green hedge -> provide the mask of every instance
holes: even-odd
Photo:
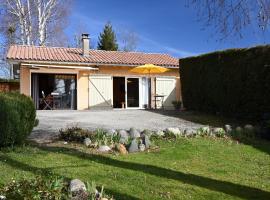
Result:
[[[241,117],[259,118],[263,113],[270,113],[270,45],[265,45],[247,49],[230,49],[228,50],[215,52],[199,56],[180,59],[180,72],[182,89],[183,103],[187,109],[215,113],[221,113]]]
[[[31,132],[35,124],[36,112],[33,102],[30,97],[14,92],[4,93],[0,91],[0,147],[10,146],[23,143],[27,137]]]

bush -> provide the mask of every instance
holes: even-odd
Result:
[[[6,93],[0,93],[0,147],[11,146],[17,144],[22,144],[25,140],[30,134],[35,124],[36,115],[36,111],[33,102],[30,97],[25,96],[25,95],[14,92]]]
[[[65,128],[67,129],[61,129],[59,130],[60,134],[60,138],[66,141],[71,142],[83,142],[85,138],[91,138],[93,134],[93,132],[74,126],[76,127]]]
[[[231,116],[245,118],[260,119],[263,113],[270,113],[270,45],[265,46],[260,46],[248,49],[232,49],[203,55],[195,57],[180,59],[180,71],[182,92],[183,102],[186,109],[214,113],[219,113]]]

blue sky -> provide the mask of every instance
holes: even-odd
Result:
[[[75,33],[86,32],[90,34],[92,47],[96,45],[98,36],[102,30],[106,22],[110,21],[117,33],[126,30],[134,31],[138,37],[137,51],[167,53],[179,57],[185,57],[218,50],[229,48],[248,47],[257,45],[270,43],[270,32],[262,33],[258,32],[255,27],[249,27],[244,33],[244,39],[232,38],[222,42],[216,40],[220,37],[216,36],[213,28],[208,27],[204,30],[203,23],[198,21],[195,10],[185,6],[186,0],[169,0],[165,1],[159,0],[75,0],[70,17],[70,23],[66,31],[71,39]]]

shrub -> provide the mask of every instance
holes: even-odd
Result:
[[[88,130],[84,129],[83,129],[79,127],[75,126],[76,127],[65,128],[67,129],[61,129],[59,130],[60,136],[60,138],[66,141],[71,142],[83,142],[85,138],[91,138],[91,137],[93,134],[94,133]]]
[[[0,147],[11,146],[17,144],[22,144],[25,140],[30,134],[35,124],[36,115],[36,111],[33,102],[30,97],[28,97],[22,94],[16,93],[18,92],[2,93],[0,91]]]
[[[233,49],[211,53],[195,57],[180,59],[180,70],[182,93],[183,101],[185,108],[192,110],[214,113],[219,113],[231,116],[246,118],[260,119],[263,113],[270,113],[270,55],[270,45],[265,46],[260,46],[248,49]]]

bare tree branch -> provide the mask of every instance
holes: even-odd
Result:
[[[197,16],[200,21],[204,22],[204,27],[210,26],[214,27],[216,32],[221,36],[221,40],[228,38],[231,36],[237,36],[241,38],[243,34],[244,29],[254,24],[257,24],[258,30],[262,30],[264,31],[268,28],[270,21],[270,0],[188,0],[188,6],[194,6],[197,10],[198,15]]]

